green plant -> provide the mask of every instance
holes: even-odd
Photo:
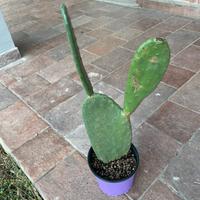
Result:
[[[82,108],[83,118],[91,144],[99,160],[101,160],[105,163],[118,159],[124,155],[126,155],[130,148],[132,138],[132,134],[130,120],[130,114],[137,108],[144,98],[150,94],[154,90],[161,80],[168,66],[170,58],[170,51],[166,40],[159,38],[153,38],[146,41],[138,48],[133,59],[132,60],[130,69],[128,73],[128,78],[125,91],[124,108],[122,108],[113,100],[109,97],[103,94],[94,93],[93,89],[82,62],[75,36],[73,30],[70,18],[68,14],[66,6],[62,4],[61,9],[63,17],[69,43],[70,43],[72,52],[76,66],[78,72],[84,88],[88,96],[85,100]]]
[[[6,154],[1,146],[0,147],[0,199],[3,200],[42,200],[42,198],[37,191],[31,182],[22,171],[11,157],[10,155]]]

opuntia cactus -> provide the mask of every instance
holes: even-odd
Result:
[[[156,87],[160,83],[167,68],[170,60],[170,52],[169,47],[167,41],[161,38],[151,38],[144,42],[137,50],[132,60],[130,69],[128,73],[128,78],[125,90],[124,108],[124,112],[129,115],[135,110],[145,97],[149,95]]]
[[[167,43],[164,39],[156,38],[150,39],[143,43],[138,49],[132,61],[128,76],[128,79],[125,92],[124,108],[122,108],[113,100],[109,97],[103,94],[94,93],[92,86],[84,67],[74,33],[69,15],[68,15],[66,6],[63,4],[61,7],[61,11],[63,16],[68,39],[69,43],[70,43],[72,52],[76,66],[78,72],[84,88],[88,96],[83,103],[82,112],[85,126],[92,146],[99,160],[103,161],[105,163],[118,159],[127,154],[130,148],[132,137],[132,133],[130,121],[130,114],[135,110],[145,97],[149,95],[157,86],[162,78],[168,66],[170,58],[170,51]]]

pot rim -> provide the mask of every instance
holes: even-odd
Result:
[[[102,177],[96,173],[92,166],[91,167],[91,163],[90,162],[92,153],[95,153],[92,147],[90,147],[87,158],[88,164],[90,169],[95,176],[104,181],[106,181],[112,183],[116,183],[124,181],[130,178],[135,175],[136,171],[137,171],[139,164],[139,154],[136,148],[133,144],[131,144],[130,149],[131,149],[133,154],[134,154],[134,157],[136,161],[136,165],[135,169],[128,177],[119,179],[117,180],[111,180],[107,178]]]

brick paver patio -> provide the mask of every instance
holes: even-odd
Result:
[[[81,116],[81,103],[85,97],[69,51],[59,10],[60,0],[0,0],[0,7],[3,12],[17,46],[19,47],[24,58],[17,64],[5,68],[0,71],[0,142],[7,152],[11,153],[45,199],[56,200],[101,200],[110,199],[129,200],[200,200],[200,129],[200,77],[200,21],[171,15],[162,12],[135,8],[129,8],[88,0],[69,0],[70,10],[84,62],[96,91],[105,93],[115,99],[119,104],[123,103],[124,84],[132,55],[137,46],[148,37],[165,37],[170,44],[172,55],[171,64],[163,80],[155,91],[148,97],[131,117],[133,129],[133,141],[139,150],[141,161],[135,184],[132,190],[126,195],[116,198],[107,197],[99,191],[93,176],[89,171],[86,160],[86,155],[90,145],[83,124]]]

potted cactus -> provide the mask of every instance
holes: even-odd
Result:
[[[68,39],[80,79],[87,95],[82,107],[82,113],[86,129],[92,146],[89,151],[88,156],[88,163],[91,170],[95,176],[102,191],[110,196],[116,196],[128,192],[133,183],[135,174],[139,164],[139,156],[136,148],[132,143],[132,133],[130,120],[130,116],[136,109],[143,100],[146,97],[155,89],[160,82],[168,66],[170,58],[170,52],[168,44],[163,38],[151,38],[144,42],[137,50],[133,59],[132,60],[130,69],[128,73],[128,78],[125,90],[124,107],[122,108],[112,99],[104,94],[94,93],[93,88],[83,65],[79,50],[73,30],[70,18],[68,14],[66,6],[63,4],[61,7],[61,12],[63,16]]]

